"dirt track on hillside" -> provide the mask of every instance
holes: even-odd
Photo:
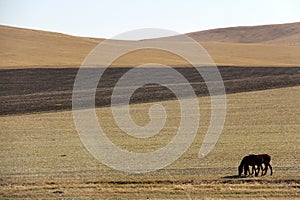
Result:
[[[73,68],[57,69],[26,69],[0,70],[0,98],[1,106],[0,115],[19,114],[38,112],[44,112],[62,110],[70,110],[72,107],[72,94],[74,81],[78,70]],[[278,67],[218,67],[223,79],[227,94],[268,89],[295,86],[300,85],[300,67],[286,67],[282,68]],[[97,90],[95,103],[97,107],[109,106],[113,87],[122,75],[131,68],[111,68],[104,73]],[[136,90],[130,101],[132,103],[137,103],[159,101],[171,99],[175,98],[174,94],[167,88],[157,85],[147,85],[142,88]],[[208,95],[208,90],[203,80],[194,68],[176,68],[191,84],[198,96],[204,96]],[[86,69],[90,71],[95,69]]]

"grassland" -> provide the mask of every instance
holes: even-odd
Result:
[[[209,122],[210,110],[209,97],[199,97],[199,103],[201,107],[201,123],[197,137],[192,145],[179,160],[162,170],[146,174],[134,175],[116,171],[102,164],[96,160],[86,151],[81,143],[75,128],[71,111],[10,116],[2,116],[0,122],[1,130],[0,135],[1,151],[0,182],[1,186],[0,191],[1,198],[76,198],[161,199],[177,199],[228,198],[300,198],[300,159],[299,155],[300,151],[300,106],[299,102],[300,94],[300,86],[292,87],[227,95],[228,101],[228,108],[225,126],[222,134],[214,150],[204,159],[198,159],[198,151]],[[99,120],[112,141],[124,148],[139,151],[156,149],[165,144],[173,135],[178,126],[179,114],[178,101],[173,100],[161,102],[166,108],[169,117],[165,127],[155,140],[132,139],[121,132],[115,125],[111,115],[111,109],[107,107],[97,109]],[[237,167],[242,157],[250,153],[267,153],[271,155],[274,172],[273,176],[243,178],[236,178]],[[131,111],[133,118],[138,124],[143,124],[149,121],[147,110],[151,104],[132,104]]]
[[[130,174],[117,171],[104,165],[90,155],[79,139],[70,109],[73,85],[78,68],[88,54],[102,39],[76,37],[64,34],[4,26],[0,26],[0,161],[0,199],[7,199],[88,199],[213,199],[217,198],[234,199],[300,199],[300,193],[300,92],[300,48],[299,43],[300,23],[291,24],[221,29],[188,34],[204,46],[218,66],[226,88],[228,103],[226,122],[219,141],[211,153],[203,159],[198,158],[198,152],[209,124],[210,114],[210,102],[205,84],[185,60],[169,52],[151,49],[130,52],[116,59],[98,86],[95,100],[98,120],[109,139],[117,145],[130,151],[143,152],[153,151],[166,145],[174,136],[180,120],[180,112],[179,105],[170,91],[158,86],[142,87],[135,92],[131,100],[130,110],[132,117],[137,124],[143,125],[149,122],[148,110],[152,102],[162,104],[166,109],[168,116],[165,126],[158,135],[147,139],[139,139],[128,136],[119,129],[112,116],[109,99],[114,85],[123,74],[133,66],[148,63],[158,63],[174,66],[191,84],[197,95],[201,111],[201,119],[198,134],[190,148],[176,162],[161,170],[144,174]],[[242,157],[250,153],[267,153],[272,156],[273,176],[237,178],[237,167]],[[128,41],[121,41],[107,49],[107,54],[113,54],[115,48],[128,45]]]
[[[299,57],[300,51],[299,40],[300,26],[297,22],[295,25],[288,24],[284,26],[274,25],[269,27],[267,31],[258,27],[249,27],[236,29],[217,29],[217,36],[207,31],[189,34],[205,48],[218,66],[296,66],[300,66],[300,61]],[[103,39],[77,37],[58,33],[26,29],[4,26],[0,26],[0,69],[27,68],[77,68],[93,48],[97,46]],[[118,60],[112,66],[133,66],[148,63],[146,62],[165,64],[175,66],[186,66],[186,62],[179,57],[165,51],[160,51],[153,49],[145,49],[129,53]],[[116,47],[113,45],[107,49],[108,53],[113,54]],[[125,46],[131,43],[129,42],[119,41],[118,46]],[[177,41],[175,37],[173,42],[179,46],[183,44]],[[294,31],[287,31],[281,28],[289,28]],[[275,43],[268,40],[276,38]],[[253,29],[250,34],[245,34],[249,32],[249,29]],[[259,35],[260,40],[256,40]],[[246,42],[242,39],[246,37]],[[295,32],[295,35],[290,34]]]

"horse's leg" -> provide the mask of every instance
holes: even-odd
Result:
[[[250,165],[244,165],[244,174],[246,177],[249,171],[250,174],[249,166]]]
[[[267,168],[265,164],[263,168],[263,164],[261,164],[261,168],[262,172],[261,171],[261,176],[264,176],[266,172]]]
[[[266,167],[265,164],[263,168],[263,162],[261,165],[261,171],[262,169],[261,176],[264,176],[265,171]]]
[[[270,163],[268,165],[270,169],[270,175],[272,175],[273,174],[272,169],[272,167]]]
[[[257,172],[255,169],[255,176],[257,177],[260,171],[261,165],[257,165],[258,167]]]
[[[268,170],[269,163],[264,163],[265,167],[265,169],[263,171],[262,176],[266,175],[266,174]]]
[[[252,173],[252,174],[256,174],[254,175],[256,176],[258,168],[257,169],[256,165],[251,166],[253,167],[252,170],[253,168]]]
[[[249,175],[253,175],[255,169],[253,165],[252,168],[252,172],[250,172],[250,167],[249,170]]]

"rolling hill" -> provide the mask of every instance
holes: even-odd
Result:
[[[186,34],[200,43],[206,49],[217,65],[228,66],[300,66],[300,23],[244,27],[239,27],[225,28],[203,31],[190,33]],[[58,68],[79,67],[83,60],[88,54],[102,39],[78,37],[58,33],[20,28],[5,26],[0,26],[0,69],[17,68]],[[183,66],[187,64],[184,60],[179,57],[169,53],[160,51],[147,49],[133,52],[117,60],[113,65],[118,66],[132,66],[142,64],[149,62],[154,62],[176,66]],[[178,46],[181,42],[176,40],[176,36],[174,36],[174,43],[178,42]],[[120,45],[126,45],[129,43],[120,41]],[[108,50],[113,54],[113,48]]]
[[[86,38],[72,36],[58,33],[43,31],[4,26],[0,26],[0,44],[1,42],[0,51],[0,68],[16,68],[39,67],[54,67],[70,65],[79,65],[85,57],[92,49],[95,46],[102,40],[98,39]]]
[[[220,42],[243,43],[262,43],[289,44],[291,45],[300,42],[300,22],[295,23],[279,24],[273,25],[251,26],[245,26],[215,29],[203,31],[188,33],[187,35],[191,37],[195,40],[199,42]]]

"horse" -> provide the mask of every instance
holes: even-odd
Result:
[[[252,175],[254,171],[255,172],[255,176],[258,176],[260,169],[262,170],[261,176],[267,175],[266,174],[269,167],[271,172],[270,175],[272,175],[272,167],[270,164],[271,156],[270,156],[267,154],[261,154],[257,155],[251,154],[249,155],[244,157],[241,162],[238,168],[239,174],[240,177],[244,168],[244,174],[246,177],[249,171],[249,175]],[[252,166],[252,174],[250,173],[249,166]],[[262,164],[266,165],[265,166],[263,169]],[[255,167],[256,165],[257,167],[257,168]]]
[[[249,166],[252,166],[252,175],[254,170],[255,172],[255,176],[258,176],[260,169],[263,169],[261,164],[261,160],[255,155],[254,154],[250,154],[250,155],[244,157],[241,162],[238,168],[238,174],[240,177],[244,169],[244,174],[246,177],[249,171],[249,175],[251,175],[249,168]],[[256,170],[255,166],[258,166],[257,171]]]
[[[262,165],[263,163],[265,167],[264,168],[261,175],[263,176],[266,175],[266,174],[268,170],[269,167],[270,169],[270,175],[272,175],[273,174],[272,167],[270,163],[271,159],[271,158],[272,157],[267,154],[258,154],[260,155],[256,155]]]

